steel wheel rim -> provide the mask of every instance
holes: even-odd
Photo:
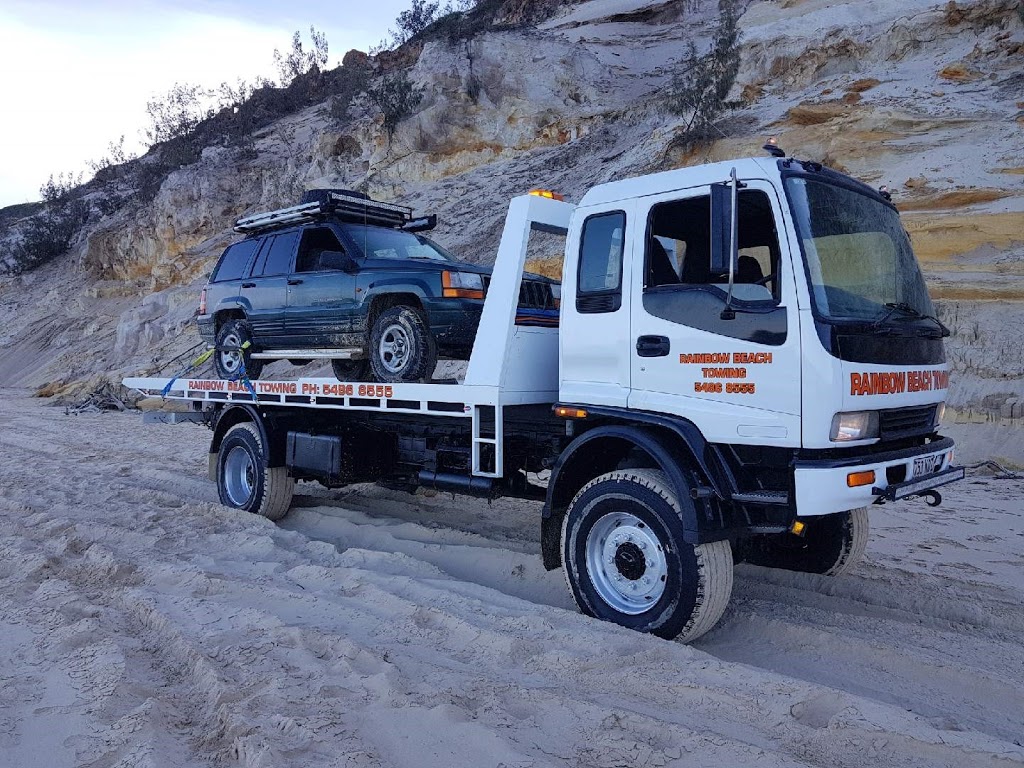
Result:
[[[642,613],[656,604],[665,592],[668,569],[664,546],[649,526],[634,515],[622,512],[613,512],[599,518],[588,533],[585,546],[587,573],[599,597],[613,609],[623,614],[634,615]]]
[[[242,343],[238,333],[232,332],[225,335],[221,342],[221,347],[235,347],[237,350],[231,350],[223,349],[219,351],[221,365],[224,370],[232,374],[239,370],[241,363],[241,353],[240,348]]]
[[[408,333],[401,324],[393,323],[385,328],[381,336],[378,348],[378,357],[385,369],[391,373],[398,373],[404,370],[410,358],[412,343]]]
[[[224,462],[224,488],[230,502],[237,507],[244,507],[251,499],[255,482],[255,464],[250,453],[245,447],[238,445],[230,450]]]

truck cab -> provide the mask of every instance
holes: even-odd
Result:
[[[953,458],[951,441],[936,438],[949,379],[942,339],[948,332],[936,316],[907,235],[888,195],[815,163],[786,158],[755,158],[679,170],[606,184],[588,191],[574,212],[568,238],[564,270],[559,365],[559,399],[564,405],[587,404],[686,420],[720,452],[744,494],[787,500],[800,518],[852,510],[915,488],[914,480],[948,471]]]

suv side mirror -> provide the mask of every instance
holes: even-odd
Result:
[[[321,271],[348,271],[353,265],[352,261],[343,251],[323,251],[320,255],[317,268]]]

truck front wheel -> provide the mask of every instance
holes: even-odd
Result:
[[[587,483],[572,500],[564,518],[561,543],[566,581],[575,601],[583,613],[668,639],[694,640],[710,630],[720,618],[730,599],[733,581],[733,560],[728,540],[691,546],[684,541],[680,503],[691,503],[689,499],[680,500],[662,472],[650,469],[623,469],[604,474]]]
[[[743,546],[745,562],[768,567],[834,576],[848,572],[862,559],[867,544],[869,529],[869,516],[866,508],[860,508],[850,511],[803,519],[806,527],[803,537],[798,537],[788,533],[749,541]]]
[[[250,422],[235,425],[225,434],[220,447],[217,462],[217,478],[220,501],[223,505],[254,513],[275,521],[284,517],[290,507],[295,483],[294,479],[288,476],[287,467],[267,467],[264,460],[265,452],[259,430]]]

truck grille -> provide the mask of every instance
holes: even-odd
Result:
[[[885,441],[896,440],[908,437],[930,434],[934,431],[936,405],[879,411],[879,420],[880,440]]]

